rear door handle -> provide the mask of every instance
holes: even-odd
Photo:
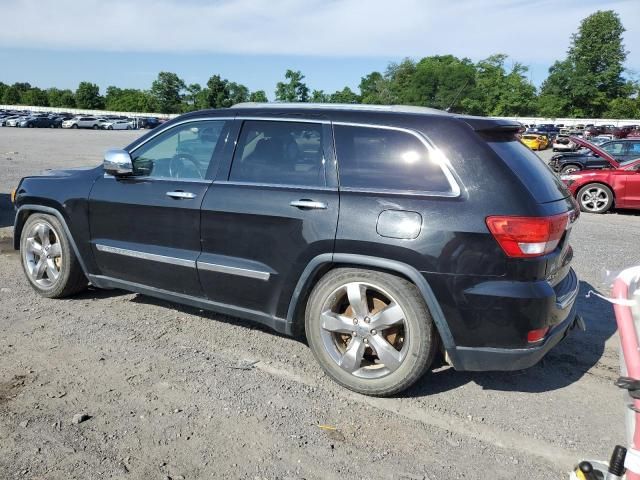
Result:
[[[192,199],[196,197],[196,194],[190,192],[178,191],[171,191],[166,193],[166,195],[172,198],[177,199]]]
[[[316,201],[304,199],[299,200],[290,202],[290,206],[295,207],[302,209],[327,209],[327,204],[323,202]]]

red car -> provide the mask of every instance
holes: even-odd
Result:
[[[640,209],[640,158],[621,162],[617,161],[605,151],[583,139],[571,136],[571,140],[583,147],[588,149],[601,158],[609,162],[610,168],[595,170],[582,170],[566,175],[562,175],[561,179],[575,197],[582,211],[593,213],[605,213],[615,205],[616,208]]]

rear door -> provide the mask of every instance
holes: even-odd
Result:
[[[240,308],[259,317],[285,317],[293,289],[307,264],[317,255],[332,252],[336,230],[339,204],[331,133],[328,122],[277,119],[239,120],[235,122],[239,132],[235,150],[228,153],[227,166],[223,168],[205,196],[202,207],[202,253],[198,260],[198,270],[205,294],[212,301]],[[271,323],[274,328],[281,329],[282,323]]]
[[[222,119],[196,120],[175,125],[161,132],[131,152],[134,168],[134,176],[118,178],[106,175],[97,180],[90,195],[89,214],[93,253],[102,274],[116,279],[192,296],[203,296],[195,264],[200,252],[200,206],[211,181],[211,172],[215,165],[216,154],[224,147],[230,123]]]

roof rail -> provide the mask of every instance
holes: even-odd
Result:
[[[427,107],[404,105],[382,105],[360,104],[322,103],[294,102],[245,102],[236,104],[231,107],[239,109],[246,108],[251,108],[310,109],[343,110],[378,111],[406,113],[438,114],[443,115],[449,115],[449,113],[442,110]]]

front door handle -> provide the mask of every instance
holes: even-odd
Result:
[[[172,198],[177,199],[192,199],[196,197],[196,194],[190,192],[178,191],[171,191],[166,193],[166,195]]]
[[[290,206],[296,207],[302,209],[327,209],[327,204],[323,202],[316,201],[305,199],[290,202]]]

